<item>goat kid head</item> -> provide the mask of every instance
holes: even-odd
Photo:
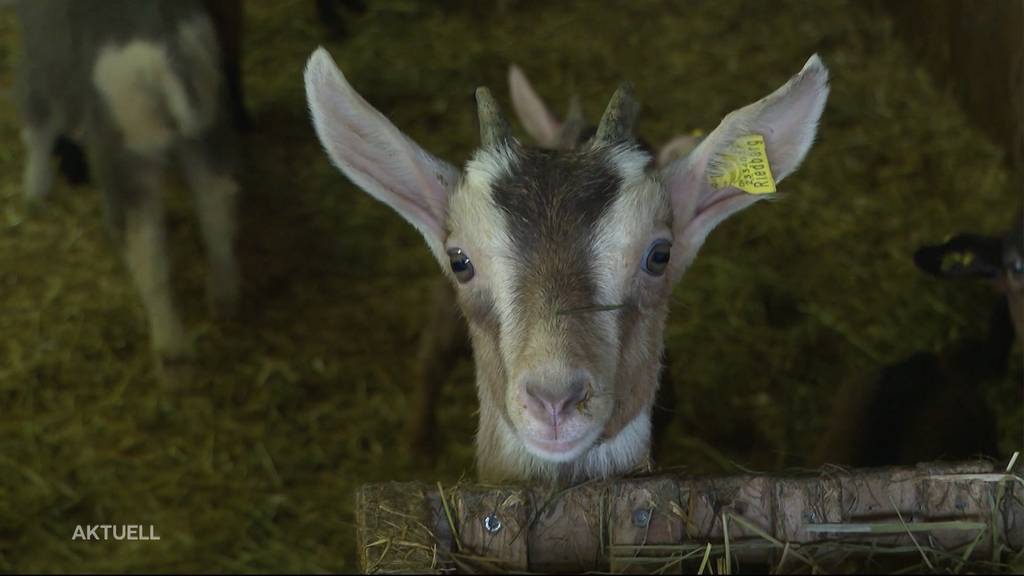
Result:
[[[729,186],[715,188],[710,180],[739,136],[762,135],[775,182],[794,172],[810,148],[828,93],[828,72],[817,56],[811,57],[799,73],[769,96],[730,114],[690,155],[658,169],[631,135],[637,108],[629,83],[617,89],[591,141],[569,149],[550,150],[525,147],[513,137],[492,96],[484,87],[475,91],[482,144],[461,170],[423,150],[359,95],[321,47],[310,57],[305,73],[306,90],[315,129],[332,162],[363,190],[394,209],[420,231],[457,291],[458,304],[468,321],[475,356],[480,407],[477,453],[478,474],[483,481],[537,480],[561,484],[626,472],[648,461],[651,410],[657,385],[664,326],[672,287],[692,262],[709,232],[726,218],[763,198]]]
[[[987,280],[999,291],[1006,294],[1009,311],[1018,338],[1024,338],[1024,206],[1014,212],[1014,221],[1008,232],[1000,238],[971,233],[959,233],[941,244],[924,246],[915,251],[914,260],[917,267],[934,276],[947,279],[966,278]]]

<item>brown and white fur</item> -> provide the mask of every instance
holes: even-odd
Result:
[[[304,78],[315,128],[332,162],[360,187],[397,211],[420,231],[457,290],[459,305],[468,322],[476,363],[480,409],[477,448],[478,476],[488,482],[535,480],[555,485],[625,473],[647,462],[650,444],[650,415],[657,384],[670,291],[694,259],[709,232],[723,219],[763,198],[730,187],[714,189],[708,181],[734,139],[754,132],[764,136],[774,177],[779,181],[797,168],[811,146],[828,91],[828,71],[815,55],[792,80],[764,99],[730,114],[690,155],[659,170],[635,143],[630,130],[636,110],[628,84],[618,89],[590,144],[566,152],[527,148],[511,137],[488,91],[476,90],[483,144],[461,170],[425,152],[354,91],[323,48],[311,56]],[[651,259],[670,244],[670,261]]]
[[[454,290],[448,279],[439,276],[430,291],[429,318],[419,339],[414,366],[412,411],[406,424],[406,435],[417,458],[428,459],[434,455],[434,430],[436,426],[436,407],[443,383],[447,380],[457,359],[470,353],[468,329],[465,322],[454,307]],[[553,150],[571,150],[587,143],[598,128],[586,122],[578,98],[574,96],[564,120],[559,120],[537,93],[521,68],[513,64],[509,67],[508,80],[510,100],[520,124],[538,147]],[[674,391],[670,379],[669,356],[666,350],[652,423],[653,443],[656,451],[660,435],[671,418],[675,400]],[[674,137],[657,151],[646,146],[642,137],[637,138],[639,145],[656,158],[657,167],[662,167],[690,152],[700,142],[696,136],[680,135]]]

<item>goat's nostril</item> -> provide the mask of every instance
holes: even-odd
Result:
[[[532,410],[543,416],[551,415],[554,411],[554,406],[551,400],[551,395],[545,390],[537,388],[532,385],[526,385],[525,390],[528,398],[527,403]]]
[[[582,411],[589,395],[589,387],[585,381],[581,380],[576,380],[570,388],[569,394],[561,411],[573,410],[578,408]]]
[[[583,410],[585,403],[589,396],[589,388],[586,382],[581,379],[572,383],[568,388],[554,391],[528,384],[525,389],[528,397],[528,402],[534,410],[541,412],[546,416],[559,416],[570,413],[578,409]]]

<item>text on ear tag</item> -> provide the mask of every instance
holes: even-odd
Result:
[[[763,136],[759,134],[750,134],[736,139],[720,157],[720,164],[709,178],[710,182],[714,188],[734,187],[751,194],[767,194],[776,192],[775,183],[768,160]]]

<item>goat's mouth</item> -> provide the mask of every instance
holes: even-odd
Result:
[[[521,439],[527,450],[535,456],[542,459],[557,462],[566,462],[576,459],[590,448],[600,435],[601,427],[596,427],[572,439],[558,440],[546,440],[523,434]]]
[[[562,454],[570,452],[580,444],[580,440],[568,441],[557,441],[553,442],[527,439],[526,442],[534,447],[546,452],[554,454]]]

